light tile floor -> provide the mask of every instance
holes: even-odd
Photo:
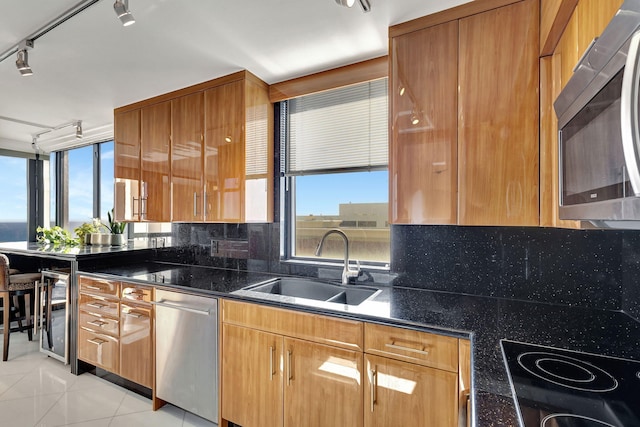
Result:
[[[12,333],[10,339],[9,361],[0,363],[0,427],[44,427],[63,426],[88,427],[215,427],[216,425],[174,406],[167,405],[155,412],[151,410],[151,400],[87,373],[77,376],[70,373],[70,368],[38,351],[37,339],[29,343],[26,333]]]

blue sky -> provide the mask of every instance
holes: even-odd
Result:
[[[343,174],[328,174],[296,177],[296,215],[337,215],[340,203],[388,203],[388,171],[375,171],[373,172],[358,172]]]

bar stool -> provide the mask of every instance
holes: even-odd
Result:
[[[27,330],[29,342],[32,340],[31,317],[31,296],[33,295],[36,285],[41,277],[41,273],[24,273],[10,274],[9,260],[6,255],[0,253],[0,302],[2,302],[4,343],[3,348],[3,361],[8,360],[9,340],[9,335],[11,332]],[[18,320],[18,328],[11,329],[10,325],[12,320]],[[20,297],[23,297],[24,303],[24,308],[21,307],[20,301]],[[26,326],[21,324],[24,318]],[[12,319],[12,310],[14,315]]]

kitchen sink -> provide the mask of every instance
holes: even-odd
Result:
[[[350,305],[358,305],[371,298],[381,291],[377,288],[357,286],[352,287],[329,283],[311,279],[285,277],[274,279],[244,288],[234,293],[258,297],[266,294],[278,297],[310,300],[327,302]]]

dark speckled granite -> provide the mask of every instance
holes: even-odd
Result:
[[[530,227],[392,226],[392,267],[394,271],[409,276],[409,281],[422,288],[504,298],[536,301],[614,310],[623,309],[640,319],[640,232],[613,230],[574,230]]]
[[[472,337],[472,382],[474,390],[472,397],[478,426],[517,426],[516,413],[500,348],[500,339],[508,339],[640,360],[640,324],[623,312],[590,308],[512,300],[421,289],[403,275],[403,284],[412,286],[381,286],[383,293],[355,308],[340,306],[329,308],[311,305],[303,306],[269,302],[265,303],[313,312],[331,314],[369,321],[374,321],[419,328],[460,337]],[[273,276],[263,273],[255,273],[194,266],[190,267],[158,263],[145,264],[98,269],[94,274],[144,281],[146,273],[161,272],[165,278],[163,285],[210,295],[246,299],[231,292]]]

